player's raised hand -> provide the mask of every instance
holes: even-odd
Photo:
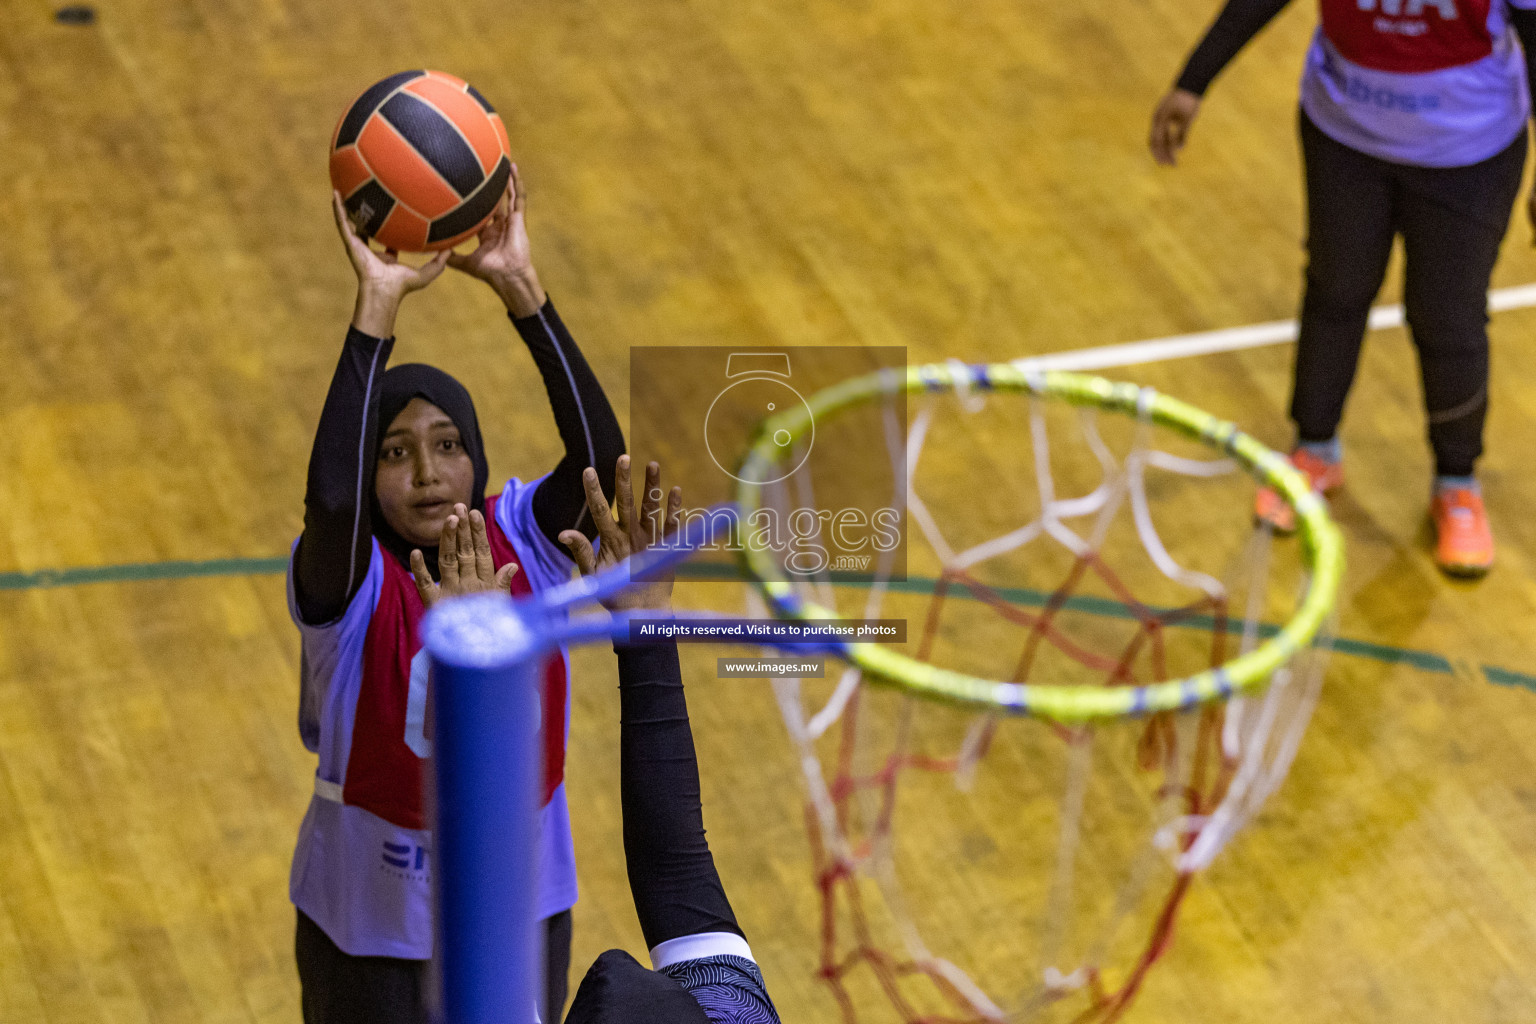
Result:
[[[518,169],[514,163],[507,191],[491,218],[479,233],[477,249],[469,253],[450,255],[448,266],[488,283],[497,293],[515,317],[531,316],[544,304],[545,296],[533,265],[525,218],[526,193]]]
[[[358,292],[352,323],[360,331],[381,338],[393,337],[395,317],[400,303],[405,295],[425,287],[438,277],[448,264],[449,251],[439,252],[418,267],[402,263],[394,251],[377,252],[360,236],[348,215],[340,194],[333,190],[333,216],[358,281]]]
[[[615,486],[618,514],[616,519],[601,491],[597,471],[590,467],[582,473],[588,509],[598,527],[600,544],[596,553],[584,533],[574,530],[563,531],[558,538],[569,548],[582,576],[589,576],[622,562],[676,531],[682,506],[682,489],[675,486],[665,493],[666,503],[663,510],[659,465],[653,461],[647,466],[640,512],[636,513],[631,483],[631,463],[629,455],[621,455],[615,469]],[[664,576],[634,583],[604,603],[612,611],[638,609],[669,610],[674,576],[668,571]]]
[[[472,593],[491,591],[509,592],[512,578],[520,569],[515,563],[507,563],[498,571],[495,567],[483,516],[476,510],[467,510],[463,504],[456,504],[453,513],[445,521],[441,532],[438,553],[440,583],[433,583],[421,550],[412,550],[410,557],[411,572],[424,607],[431,608],[439,601]]]
[[[1202,98],[1189,91],[1175,87],[1164,96],[1154,111],[1149,138],[1149,146],[1156,162],[1166,166],[1175,166],[1178,154],[1186,144],[1192,125],[1198,114]]]

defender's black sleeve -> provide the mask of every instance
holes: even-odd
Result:
[[[1241,49],[1287,6],[1290,0],[1229,0],[1191,55],[1177,82],[1177,87],[1202,96],[1210,84]]]
[[[370,494],[373,486],[374,464],[371,441],[376,429],[381,382],[394,341],[365,334],[353,327],[349,331],[323,407],[309,463],[305,502],[304,527],[295,556],[295,586],[299,612],[305,622],[316,626],[339,618],[366,575],[371,554]]]
[[[619,662],[621,709],[621,788],[624,848],[632,896],[648,948],[672,939],[707,932],[742,933],[720,881],[704,833],[698,771],[675,643],[648,645],[614,645]]]
[[[1528,85],[1532,90],[1536,92],[1536,9],[1524,9],[1511,5],[1508,9],[1509,18],[1520,40],[1525,57]]]
[[[549,300],[532,316],[512,319],[540,371],[566,454],[533,494],[532,509],[539,528],[560,550],[566,550],[557,537],[563,530],[576,529],[594,539],[598,532],[588,512],[581,476],[587,465],[596,468],[606,498],[613,500],[613,467],[626,448],[621,428],[599,382]]]

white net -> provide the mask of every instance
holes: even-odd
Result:
[[[854,667],[834,679],[776,681],[777,701],[803,772],[821,912],[820,970],[848,1021],[1116,1020],[1127,1010],[1153,966],[1167,951],[1193,880],[1254,816],[1285,779],[1322,686],[1326,643],[1300,650],[1252,694],[1180,711],[1082,726],[969,712],[875,685]],[[1225,663],[1272,635],[1294,611],[1307,580],[1300,561],[1249,522],[1252,483],[1233,462],[1151,424],[1149,392],[1138,417],[1118,417],[1029,396],[989,393],[973,368],[951,364],[952,390],[922,396],[903,436],[896,389],[862,413],[882,417],[896,505],[907,524],[906,576],[897,579],[889,553],[860,581],[827,572],[794,584],[804,599],[851,619],[906,618],[912,627],[904,652],[921,661],[1008,682],[1124,686],[1164,682]],[[812,463],[762,492],[765,507],[815,508],[822,484]],[[837,444],[835,424],[817,423],[818,445]]]

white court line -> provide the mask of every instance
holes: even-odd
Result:
[[[1232,351],[1294,341],[1298,334],[1298,322],[1292,319],[1092,348],[1051,353],[1014,360],[1013,365],[1025,370],[1060,370],[1083,371],[1135,365],[1157,361]],[[1489,291],[1489,311],[1498,312],[1536,306],[1536,283]],[[1372,307],[1368,321],[1369,330],[1404,326],[1404,310],[1401,304]]]

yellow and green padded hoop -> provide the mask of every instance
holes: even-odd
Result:
[[[1307,589],[1294,616],[1273,637],[1223,665],[1181,679],[1132,687],[1023,684],[989,680],[920,662],[876,643],[846,643],[846,656],[873,682],[929,699],[1011,715],[1030,715],[1070,723],[1121,718],[1188,707],[1260,689],[1276,671],[1312,642],[1332,611],[1344,566],[1343,540],[1323,501],[1288,460],[1229,423],[1154,390],[1064,371],[1037,371],[1018,364],[971,365],[953,362],[874,372],[822,390],[795,407],[763,420],[741,465],[736,499],[744,523],[761,507],[762,486],[749,481],[775,478],[770,469],[794,446],[775,443],[774,434],[782,430],[798,441],[812,426],[858,404],[898,392],[918,393],[956,390],[1023,393],[1148,419],[1232,457],[1260,482],[1275,489],[1296,512],[1304,562],[1310,576]],[[745,569],[778,617],[798,621],[838,618],[838,613],[801,599],[768,552],[746,543],[740,556]]]

